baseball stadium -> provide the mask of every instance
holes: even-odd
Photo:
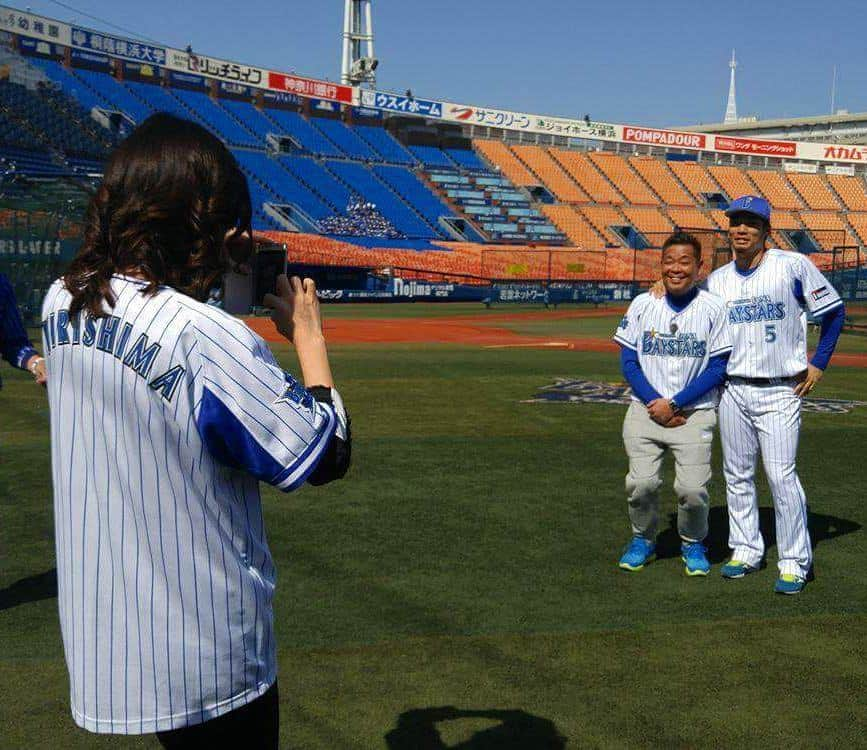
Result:
[[[58,349],[54,315],[43,317],[43,301],[92,237],[90,205],[99,198],[107,161],[156,112],[190,121],[218,138],[247,181],[255,254],[224,276],[208,300],[262,337],[286,373],[300,373],[306,366],[267,304],[281,274],[314,280],[335,383],[352,417],[352,462],[343,480],[286,494],[262,481],[262,514],[278,583],[273,601],[282,749],[543,750],[562,748],[790,748],[867,747],[867,589],[864,584],[864,473],[859,457],[867,432],[867,112],[764,119],[737,117],[735,53],[728,65],[729,95],[724,120],[708,125],[649,126],[425,98],[426,91],[378,89],[373,24],[384,10],[370,0],[332,4],[336,24],[343,13],[339,81],[236,61],[218,48],[176,48],[147,37],[0,5],[0,271],[9,281],[22,323],[41,358]],[[775,522],[776,485],[753,463],[764,549],[742,580],[727,580],[733,539],[720,439],[713,440],[704,549],[711,574],[685,573],[674,466],[663,465],[654,560],[643,569],[627,573],[617,561],[629,537],[623,417],[637,390],[622,366],[623,331],[637,297],[659,285],[671,236],[696,238],[699,275],[724,271],[734,256],[732,218],[751,203],[768,207],[767,244],[820,281],[800,289],[810,355],[826,341],[823,298],[836,290],[846,307],[833,356],[816,390],[803,392],[797,465],[813,557],[795,597],[773,595],[785,527]],[[20,364],[0,371],[0,748],[157,748],[154,734],[80,729],[70,715],[70,679],[58,612],[58,551],[53,484],[73,477],[52,445],[68,426],[53,424],[46,392]],[[154,580],[133,596],[154,608]],[[149,390],[172,394],[176,382],[154,381]],[[758,371],[742,381],[776,381],[776,373]],[[97,550],[94,573],[116,563]],[[764,324],[765,343],[777,340],[776,326]],[[185,639],[187,622],[165,642]]]

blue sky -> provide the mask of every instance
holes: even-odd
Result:
[[[669,125],[721,121],[725,108],[731,47],[738,49],[738,114],[765,118],[828,113],[833,65],[838,66],[837,108],[867,111],[867,46],[864,42],[864,1],[827,0],[824,4],[799,0],[705,3],[669,0],[575,2],[570,0],[443,0],[427,3],[416,0],[374,0],[374,15],[380,88],[403,91],[409,87],[418,96],[548,114],[652,125]],[[334,80],[339,77],[343,0],[240,0],[231,3],[220,0],[62,0],[66,4],[172,46],[184,48],[188,42],[204,53],[280,70],[289,70]],[[28,0],[33,12],[108,30],[102,24],[48,0]],[[5,2],[23,9],[25,3]]]

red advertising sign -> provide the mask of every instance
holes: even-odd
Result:
[[[793,142],[764,140],[735,137],[715,136],[715,146],[716,150],[756,155],[784,157],[789,156],[793,158],[796,154],[797,143]]]
[[[269,71],[268,76],[268,85],[271,89],[288,92],[305,97],[312,97],[337,101],[344,103],[351,104],[353,99],[352,87],[318,80],[305,78]]]
[[[706,136],[701,134],[628,126],[623,126],[623,140],[629,142],[665,146],[681,147],[692,149],[705,149]]]

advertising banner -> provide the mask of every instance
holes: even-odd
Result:
[[[836,161],[854,163],[867,163],[867,146],[854,146],[830,144],[798,142],[797,147],[797,154],[800,158],[821,161]]]
[[[295,106],[300,105],[301,101],[300,97],[296,95],[283,92],[278,92],[267,90],[263,90],[263,98],[266,104],[286,105]]]
[[[158,65],[163,65],[166,60],[166,48],[139,42],[136,42],[102,33],[76,27],[73,27],[71,33],[71,44],[75,47],[105,54]]]
[[[312,97],[330,100],[348,104],[353,103],[353,91],[352,87],[270,71],[267,79],[269,88],[277,90],[284,91],[308,98]]]
[[[798,173],[818,173],[818,164],[806,164],[798,162],[783,162],[783,170],[787,172]]]
[[[707,137],[703,134],[628,126],[623,126],[623,138],[625,142],[700,150],[705,149]]]
[[[621,139],[622,126],[608,123],[552,117],[452,103],[443,103],[443,119],[455,122],[544,134],[558,135],[566,137],[616,141]]]
[[[854,176],[855,172],[854,165],[826,165],[824,171],[828,174],[832,174]]]
[[[40,40],[69,46],[70,42],[70,29],[69,25],[47,18],[0,5],[0,29],[12,33],[24,35]]]
[[[443,102],[421,99],[383,92],[367,90],[362,90],[360,98],[361,106],[394,112],[414,115],[438,119],[442,117]]]
[[[219,81],[217,85],[219,93],[242,97],[250,97],[253,93],[252,89],[241,84],[224,81]]]
[[[223,60],[196,53],[190,53],[175,49],[168,49],[166,67],[175,71],[203,75],[220,80],[260,87],[267,85],[267,72],[263,69]]]
[[[102,66],[107,71],[110,59],[109,56],[81,50],[73,49],[71,52],[71,59],[82,61]]]
[[[732,137],[716,135],[714,139],[715,150],[748,155],[778,157],[795,157],[797,153],[797,143],[790,141],[779,141],[738,137]]]
[[[169,80],[173,83],[179,84],[183,87],[188,88],[195,88],[201,90],[205,89],[207,86],[206,80],[203,76],[173,71],[169,71]]]

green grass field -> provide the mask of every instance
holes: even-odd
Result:
[[[707,580],[684,577],[672,527],[660,536],[660,560],[631,576],[614,565],[628,534],[623,486],[626,463],[621,444],[621,405],[520,404],[557,376],[619,381],[617,356],[560,350],[482,349],[455,345],[332,346],[335,375],[354,418],[354,465],[345,481],[287,496],[264,489],[267,528],[279,575],[275,612],[279,649],[283,747],[322,750],[350,748],[500,750],[560,748],[822,748],[867,746],[867,591],[864,562],[866,405],[846,415],[805,414],[799,467],[810,501],[817,577],[800,598],[773,596],[776,548],[770,543],[768,568],[742,581],[723,582],[717,570],[726,553],[727,520],[717,451],[712,497],[710,552],[715,569]],[[93,737],[75,727],[69,715],[67,683],[52,578],[54,565],[47,407],[44,395],[24,374],[4,367],[0,421],[0,748],[155,748],[153,739]],[[550,320],[538,308],[533,318],[501,323],[523,333],[597,337],[610,335],[620,316],[589,320]],[[867,400],[867,370],[831,365],[818,395]],[[416,304],[399,307],[326,308],[326,316],[448,315],[448,307]],[[761,484],[765,537],[774,533],[767,487]],[[864,351],[864,337],[843,335],[841,351]],[[297,365],[287,346],[275,350],[290,371]],[[484,313],[474,306],[450,311]]]

